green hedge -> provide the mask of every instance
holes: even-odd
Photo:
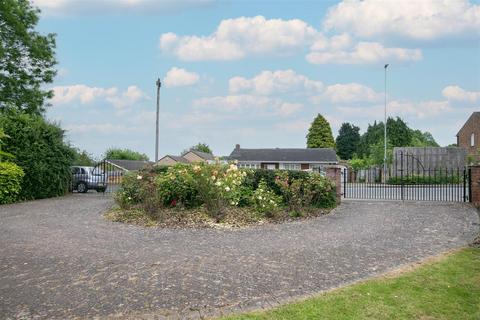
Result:
[[[429,176],[423,176],[417,175],[402,177],[392,177],[387,180],[387,184],[398,185],[402,184],[407,185],[419,185],[428,184],[432,185],[443,184],[458,184],[463,182],[463,176],[455,175],[450,175],[440,174],[437,176],[433,175]]]
[[[0,162],[0,204],[4,204],[16,202],[20,193],[22,180],[25,174],[23,170],[17,165],[13,163],[9,162]]]
[[[64,142],[64,132],[60,127],[55,124],[49,123],[40,116],[25,114],[17,111],[9,110],[0,114],[0,125],[9,137],[3,140],[2,150],[12,154],[16,157],[12,161],[21,167],[25,172],[25,176],[22,183],[19,199],[38,199],[59,196],[65,194],[68,190],[71,178],[71,174],[70,167],[74,159],[74,154],[73,149]]]

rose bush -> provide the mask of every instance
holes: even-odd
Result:
[[[274,217],[277,212],[288,212],[292,216],[299,216],[304,211],[314,207],[327,208],[334,207],[336,202],[334,182],[318,173],[300,172],[296,171],[239,169],[235,163],[223,164],[217,162],[213,164],[202,163],[190,164],[178,164],[161,170],[153,169],[143,170],[126,176],[116,196],[117,202],[122,209],[140,209],[152,216],[161,215],[162,209],[173,208],[177,207],[186,210],[201,208],[213,219],[218,222],[222,220],[227,212],[236,207],[251,208],[253,213],[256,217]]]

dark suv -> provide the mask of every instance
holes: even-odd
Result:
[[[107,188],[107,181],[105,173],[99,167],[71,166],[72,174],[72,191],[75,190],[81,193],[85,193],[91,189],[95,190],[98,192],[104,192]]]

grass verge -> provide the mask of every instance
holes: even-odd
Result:
[[[250,319],[424,319],[480,319],[480,248],[468,248],[455,252],[433,262],[428,262],[414,270],[366,281],[343,288],[327,292],[316,297],[263,312],[256,312],[226,317],[221,319],[227,320]]]

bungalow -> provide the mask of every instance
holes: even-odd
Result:
[[[242,149],[238,143],[229,156],[229,160],[237,160],[239,168],[268,169],[303,170],[318,170],[328,165],[338,165],[338,160],[335,150],[331,148],[285,148],[263,149]]]
[[[173,165],[177,163],[186,163],[205,162],[210,163],[215,161],[215,157],[211,154],[195,150],[191,150],[182,156],[167,155],[161,158],[155,165]]]

